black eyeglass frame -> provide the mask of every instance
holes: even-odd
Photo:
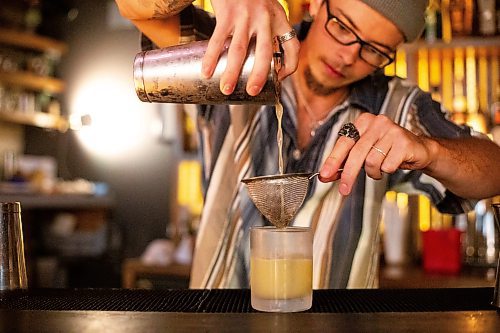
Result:
[[[383,68],[391,64],[395,59],[386,53],[380,50],[372,44],[361,39],[357,34],[357,33],[350,28],[339,18],[331,13],[330,8],[329,0],[324,0],[323,3],[326,3],[327,19],[324,26],[325,29],[332,38],[339,43],[346,46],[352,45],[358,42],[361,46],[358,53],[359,58],[361,59],[369,65],[376,68]],[[346,43],[339,40],[332,34],[328,28],[329,22],[332,20],[338,24],[344,29],[352,33],[355,38],[356,39],[351,42]],[[388,60],[379,65],[375,65],[370,63],[362,57],[362,50],[365,45],[370,47],[372,49],[377,53]]]

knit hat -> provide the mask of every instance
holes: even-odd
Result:
[[[361,0],[395,24],[403,34],[406,42],[411,42],[420,37],[425,25],[425,13],[429,0]]]

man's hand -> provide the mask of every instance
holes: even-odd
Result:
[[[232,36],[232,40],[229,48],[227,65],[220,82],[221,92],[227,95],[231,94],[234,90],[246,56],[249,42],[252,37],[256,37],[255,63],[246,87],[247,93],[252,96],[258,95],[265,83],[269,70],[274,50],[274,37],[282,35],[292,30],[282,6],[275,0],[211,0],[217,21],[214,33],[210,39],[206,53],[203,60],[202,73],[207,79],[212,76],[224,47],[224,43],[228,37]],[[296,71],[300,44],[296,37],[282,44],[284,52],[284,63],[279,73],[279,80]]]
[[[382,179],[382,173],[393,173],[398,169],[416,170],[429,168],[437,150],[437,142],[425,136],[418,136],[396,124],[384,115],[375,115],[368,113],[363,113],[353,122],[360,134],[360,139],[356,142],[351,138],[343,136],[339,137],[330,155],[320,170],[320,180],[326,182],[340,179],[339,191],[343,195],[348,195],[362,167],[368,176],[374,179]],[[344,167],[342,173],[336,173],[340,167]]]

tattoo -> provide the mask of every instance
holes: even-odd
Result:
[[[306,84],[310,90],[314,92],[316,95],[323,96],[327,96],[337,91],[337,88],[333,87],[329,87],[324,85],[317,80],[312,73],[312,72],[309,66],[304,70],[304,72],[305,80]]]
[[[169,17],[177,14],[185,8],[195,0],[158,0],[160,1],[155,1],[154,6],[154,10],[153,17],[154,19],[163,18]]]

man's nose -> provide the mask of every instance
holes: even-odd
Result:
[[[351,45],[342,45],[341,52],[341,56],[345,65],[351,65],[356,62],[356,61],[359,57],[359,54],[361,46],[359,43],[355,43]]]

